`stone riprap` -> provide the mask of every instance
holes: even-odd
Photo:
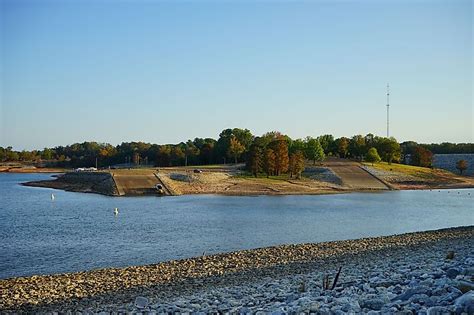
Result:
[[[96,193],[111,196],[118,196],[119,194],[114,180],[111,174],[107,172],[69,172],[58,176],[57,179],[51,180],[32,181],[21,184],[25,186],[42,187],[60,189],[68,191],[91,193]]]
[[[100,312],[157,312],[252,313],[265,312],[296,313],[389,313],[400,312],[404,314],[417,313],[442,314],[448,312],[469,313],[474,311],[473,279],[474,275],[474,226],[356,240],[308,244],[278,246],[167,262],[154,265],[131,267],[120,269],[107,269],[76,273],[0,280],[0,309],[4,312],[31,311],[38,312],[61,311]],[[338,267],[342,267],[336,287],[331,290]],[[329,275],[329,288],[323,288],[323,279]],[[455,252],[452,259],[446,258],[449,251]]]

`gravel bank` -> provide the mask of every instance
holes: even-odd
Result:
[[[89,311],[96,312],[104,311],[207,312],[231,312],[256,313],[266,311],[289,313],[297,312],[318,313],[402,312],[408,314],[413,312],[434,314],[452,311],[461,313],[474,311],[473,277],[474,273],[474,226],[366,239],[322,243],[278,246],[168,262],[152,265],[119,269],[107,269],[78,273],[0,280],[0,308],[3,312],[26,311],[44,312],[55,310]],[[343,267],[335,290],[324,290],[322,278],[329,274],[331,285],[339,267]],[[139,296],[147,298],[145,309],[134,305],[134,300]],[[454,259],[446,259],[447,251],[454,251]]]

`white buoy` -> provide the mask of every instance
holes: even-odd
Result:
[[[51,194],[51,200],[55,200],[55,198],[54,194]]]
[[[116,209],[115,207],[114,212],[114,214],[117,216],[119,212],[117,207]]]

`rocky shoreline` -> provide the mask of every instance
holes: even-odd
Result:
[[[322,314],[339,313],[393,313],[408,314],[417,313],[442,314],[451,312],[471,314],[474,310],[474,248],[474,226],[364,239],[310,244],[286,245],[171,261],[152,265],[113,269],[106,269],[66,274],[24,277],[0,280],[0,309],[2,313],[67,311],[82,312],[124,312],[187,313],[192,312],[215,313],[318,313]],[[342,268],[336,284],[332,290],[338,269]]]
[[[47,180],[33,181],[22,183],[25,186],[49,188],[58,189],[75,192],[93,193],[111,196],[119,196],[118,190],[111,174],[107,172],[93,172],[89,173],[83,172],[70,172],[58,175],[56,179]]]

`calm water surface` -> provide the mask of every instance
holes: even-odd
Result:
[[[112,197],[22,186],[17,183],[32,180],[47,179],[51,175],[39,174],[0,174],[0,278],[77,271],[99,268],[146,264],[198,255],[282,244],[351,239],[474,224],[474,190],[398,191],[379,193],[360,193],[314,196],[279,196],[237,197],[206,195],[171,197]],[[113,210],[117,206],[120,212],[115,218]],[[53,202],[50,197],[52,192],[56,197]]]

